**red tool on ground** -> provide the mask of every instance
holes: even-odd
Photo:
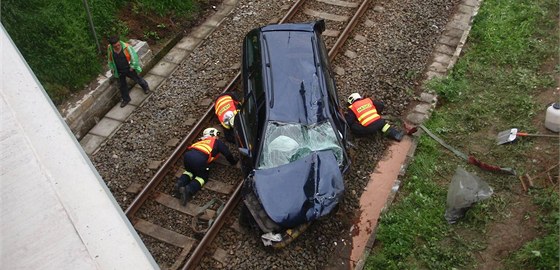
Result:
[[[467,161],[467,163],[472,164],[486,171],[495,172],[505,173],[507,174],[516,175],[515,169],[507,167],[502,167],[488,164],[479,160],[471,155],[467,156],[467,155],[450,146],[441,139],[431,132],[423,125],[419,125],[420,128],[433,139],[452,152],[457,156]]]

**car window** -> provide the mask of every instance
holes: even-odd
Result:
[[[330,65],[329,63],[330,61],[328,57],[328,51],[325,46],[324,42],[322,40],[321,36],[318,36],[319,43],[316,43],[320,46],[320,50],[319,50],[322,63],[325,63],[321,66],[323,66],[323,73],[325,77],[325,81],[327,85],[327,89],[329,94],[329,98],[332,99],[337,106],[339,105],[337,97],[336,89],[336,85],[331,75]]]
[[[336,85],[333,77],[332,76],[329,62],[328,51],[322,38],[319,34],[318,37],[317,35],[319,48],[320,56],[323,63],[323,76],[324,74],[328,93],[328,99],[330,104],[329,109],[330,113],[337,128],[341,133],[341,137],[346,137],[346,127],[342,111],[340,109],[340,105],[336,89]]]
[[[239,116],[241,120],[243,132],[245,138],[244,139],[246,144],[244,147],[248,148],[250,152],[254,155],[253,151],[254,151],[255,147],[254,142],[255,144],[255,139],[257,135],[257,131],[256,120],[257,116],[254,98],[252,93],[244,98],[244,101],[241,106]]]
[[[343,150],[337,139],[334,129],[329,121],[324,121],[320,123],[311,125],[305,125],[294,123],[268,122],[264,136],[264,142],[257,169],[264,169],[271,168],[290,163],[306,156],[315,151],[330,150],[333,152],[339,165],[343,164]]]
[[[258,35],[259,31],[250,32],[245,40],[245,53],[246,67],[248,75],[249,83],[248,88],[249,86],[250,91],[255,91],[255,96],[259,98],[264,95],[264,91],[262,88],[262,74],[261,51],[261,47],[259,41]]]

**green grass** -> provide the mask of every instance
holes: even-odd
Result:
[[[547,60],[558,55],[558,2],[554,0],[486,0],[475,19],[464,54],[459,60],[448,77],[430,82],[427,86],[438,93],[441,104],[425,125],[435,134],[464,153],[468,153],[485,162],[504,167],[514,167],[518,173],[533,172],[526,159],[526,153],[534,148],[533,142],[529,140],[511,145],[495,146],[495,135],[500,131],[520,126],[530,132],[536,130],[531,125],[533,118],[542,107],[533,99],[545,88],[554,86],[554,74],[544,74],[540,72]],[[517,203],[511,194],[514,186],[520,184],[516,177],[489,173],[477,170],[425,135],[421,135],[414,159],[408,168],[403,185],[389,211],[382,215],[377,232],[375,245],[366,263],[365,269],[476,269],[477,258],[474,254],[485,249],[489,225],[508,217],[511,212],[507,209]],[[556,191],[550,189],[532,190],[530,195],[538,209],[538,230],[542,235],[525,244],[503,263],[504,269],[559,269],[559,197]],[[457,166],[462,166],[470,172],[476,172],[483,179],[489,179],[495,192],[489,199],[474,204],[457,224],[450,225],[444,218],[447,189]]]
[[[517,268],[521,267],[527,269],[533,268],[536,269],[559,269],[559,252],[560,254],[558,228],[560,228],[560,215],[558,207],[558,202],[560,199],[557,193],[549,190],[536,190],[534,194],[535,203],[551,214],[540,216],[543,231],[554,232],[539,238],[535,239],[526,244],[507,261],[506,266],[512,268]]]
[[[147,12],[153,12],[161,16],[167,16],[171,15],[180,16],[186,16],[190,15],[193,11],[197,11],[199,7],[199,1],[191,0],[168,0],[164,1],[158,0],[136,0],[134,4],[137,12],[142,12],[139,10],[144,10]]]
[[[55,104],[60,104],[74,92],[82,90],[86,84],[95,79],[107,64],[105,56],[106,48],[105,37],[117,34],[124,38],[129,34],[129,29],[125,22],[119,20],[118,15],[119,11],[129,4],[134,6],[134,11],[168,18],[172,20],[176,18],[191,18],[201,10],[200,6],[208,0],[134,0],[130,1],[120,0],[91,0],[87,1],[94,25],[96,29],[96,36],[101,48],[101,54],[99,53],[96,42],[89,26],[83,1],[69,0],[2,0],[0,7],[0,20],[8,33],[39,80]],[[144,35],[135,38],[147,38],[160,39],[154,29],[146,29]]]

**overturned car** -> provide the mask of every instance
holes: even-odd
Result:
[[[243,203],[242,214],[262,231],[262,240],[266,246],[282,247],[291,242],[313,221],[330,213],[335,209],[344,190],[343,174],[348,170],[350,163],[347,153],[347,141],[348,128],[339,105],[334,79],[330,73],[328,54],[321,35],[325,28],[324,20],[309,23],[269,25],[251,30],[244,39],[242,56],[243,100],[235,119],[234,129],[242,159],[242,170],[245,177],[243,189]]]

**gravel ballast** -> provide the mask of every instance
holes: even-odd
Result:
[[[239,71],[242,39],[250,29],[267,24],[273,18],[282,17],[292,1],[256,1],[240,0],[234,10],[222,23],[176,70],[120,128],[91,159],[97,169],[123,210],[132,202],[134,196],[125,190],[134,183],[145,185],[156,171],[147,169],[150,162],[165,160],[174,149],[165,144],[174,138],[182,139],[189,131],[191,127],[186,119],[197,119],[209,108],[205,100],[213,100],[223,89],[217,86],[218,82],[231,80]],[[351,93],[355,92],[384,101],[386,107],[384,113],[398,128],[402,122],[398,120],[404,115],[420,91],[418,87],[437,41],[459,1],[431,0],[396,0],[373,3],[347,41],[343,51],[354,52],[358,57],[352,58],[342,53],[331,62],[336,79],[341,104],[346,104],[346,97]],[[393,142],[381,136],[366,138],[356,138],[351,142],[356,146],[352,151],[352,165],[350,173],[345,176],[346,193],[337,213],[315,223],[299,238],[285,249],[271,250],[263,247],[257,234],[240,234],[228,227],[216,240],[220,248],[226,250],[230,259],[226,266],[209,259],[202,262],[201,269],[324,269],[337,266],[331,256],[351,246],[353,221],[358,217],[359,198],[369,179],[378,160],[382,157],[387,145]],[[154,254],[160,266],[169,266],[173,258]]]

